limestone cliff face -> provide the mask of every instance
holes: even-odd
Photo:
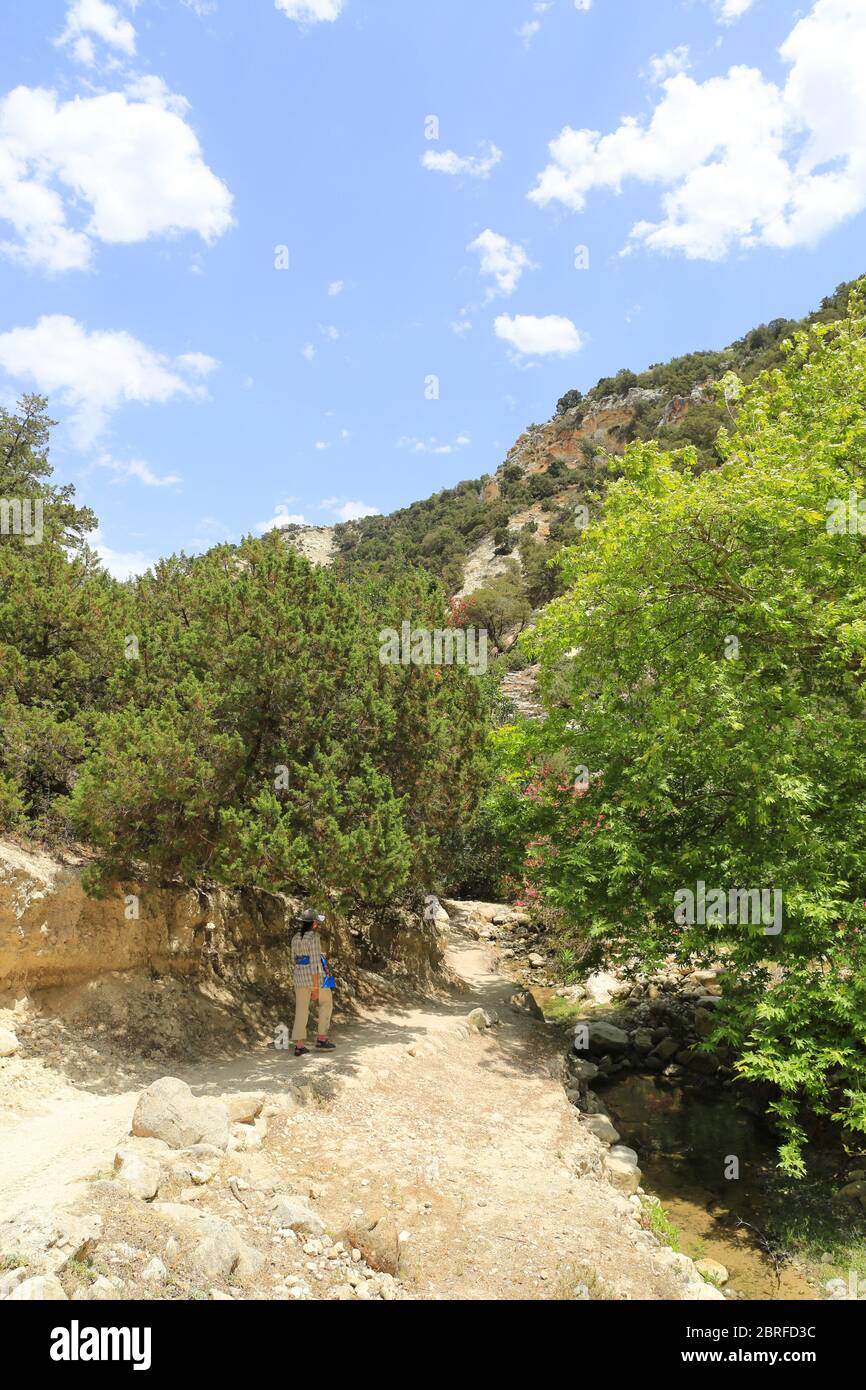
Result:
[[[518,437],[494,476],[485,482],[485,499],[490,500],[499,495],[502,476],[510,466],[517,465],[525,477],[547,472],[553,462],[559,462],[572,469],[584,460],[581,446],[589,446],[613,454],[621,454],[625,448],[620,431],[632,421],[637,407],[645,402],[658,403],[659,423],[663,422],[665,399],[663,391],[634,388],[623,397],[604,397],[582,417],[579,407],[555,417],[543,425],[533,426]],[[680,406],[680,419],[688,407],[688,403],[676,398]]]
[[[288,529],[286,533],[286,542],[307,558],[312,564],[326,566],[333,563],[337,550],[334,527],[330,526],[299,526]]]

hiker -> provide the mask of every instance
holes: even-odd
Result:
[[[291,950],[295,995],[295,1015],[292,1033],[295,1057],[307,1055],[306,1037],[309,1009],[311,1000],[318,1005],[316,1050],[324,1051],[334,1050],[334,1044],[328,1040],[328,1030],[332,1012],[334,980],[330,973],[323,950],[320,932],[325,922],[325,915],[306,908],[295,920],[296,930],[291,943]]]

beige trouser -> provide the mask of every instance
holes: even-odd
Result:
[[[295,1015],[292,1033],[292,1039],[296,1042],[303,1042],[306,1037],[309,1011],[312,994],[312,987],[295,987]],[[320,988],[319,993],[317,1026],[319,1036],[327,1037],[333,1006],[333,993],[331,989]]]

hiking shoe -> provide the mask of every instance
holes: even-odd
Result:
[[[294,1056],[298,1057],[309,1054],[309,1049],[305,1046],[296,1046],[294,1052]]]
[[[335,1044],[327,1040],[322,1041],[317,1039],[316,1046],[316,1050],[335,1050]]]

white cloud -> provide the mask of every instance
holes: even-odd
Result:
[[[96,61],[96,50],[91,35],[95,35],[109,47],[131,58],[135,53],[135,29],[131,22],[121,16],[116,7],[105,0],[73,0],[67,11],[65,29],[57,41],[61,45],[68,46],[77,60],[91,67]]]
[[[463,175],[486,179],[503,158],[502,152],[492,142],[486,141],[481,146],[483,153],[476,156],[462,156],[452,151],[426,151],[422,157],[422,164],[426,169],[452,176]]]
[[[319,451],[323,451],[331,447],[328,441],[319,440],[315,442],[315,449]]]
[[[592,0],[574,0],[574,5],[576,10],[584,12],[588,12],[591,8],[592,4]]]
[[[425,440],[411,436],[404,436],[398,439],[396,448],[409,449],[416,453],[423,453],[437,455],[449,455],[471,444],[471,438],[466,434],[459,434],[452,443],[441,443],[434,437]]]
[[[450,327],[454,333],[460,336],[472,330],[472,322],[468,319],[464,317],[450,323]]]
[[[525,46],[529,48],[541,27],[541,20],[537,18],[526,21],[516,32]],[[536,0],[532,8],[535,15],[540,16],[546,14],[553,6],[553,0]]]
[[[466,250],[479,252],[480,259],[480,270],[482,274],[493,277],[500,293],[510,295],[516,289],[524,269],[535,267],[524,250],[519,244],[509,242],[506,237],[496,233],[488,228],[470,243]],[[496,291],[490,290],[491,296]]]
[[[286,14],[287,17],[301,23],[334,22],[343,11],[345,7],[346,0],[275,0],[276,8]]]
[[[127,580],[143,573],[154,565],[154,561],[141,552],[125,552],[116,550],[106,545],[98,529],[90,539],[90,545],[97,554],[105,568],[118,580]]]
[[[719,19],[725,23],[732,23],[741,17],[752,7],[754,0],[713,0]]]
[[[817,0],[811,12],[797,23],[779,50],[790,71],[783,87],[753,68],[738,66],[701,84],[681,73],[664,81],[664,94],[647,124],[629,117],[610,135],[566,127],[550,145],[552,158],[528,196],[539,205],[557,202],[579,212],[595,187],[618,191],[628,177],[663,186],[661,220],[640,220],[630,231],[629,249],[640,245],[697,259],[719,260],[736,247],[813,245],[832,228],[866,208],[866,17],[858,0]]]
[[[687,45],[681,45],[661,55],[652,55],[649,64],[650,78],[657,83],[661,83],[671,76],[688,70],[690,66],[689,49]]]
[[[275,508],[274,516],[266,521],[256,523],[256,531],[261,534],[274,529],[283,529],[291,525],[301,525],[305,526],[310,524],[303,515],[289,513],[287,504],[278,504]]]
[[[308,361],[312,361],[316,354],[316,349],[312,343],[307,343],[301,350],[302,354]]]
[[[177,232],[196,232],[209,243],[230,227],[232,197],[226,185],[205,164],[196,134],[182,118],[183,99],[172,96],[158,77],[139,80],[126,91],[60,102],[51,90],[18,87],[0,101],[0,219],[11,222],[18,240],[0,243],[0,250],[28,263],[56,271],[84,268],[89,264],[95,242],[130,243]]]
[[[198,17],[203,18],[215,11],[217,7],[216,0],[182,0],[183,5],[193,11]]]
[[[342,334],[340,329],[332,325],[320,325],[319,328],[322,335],[327,341],[336,341],[340,339]]]
[[[125,479],[135,479],[148,487],[172,487],[180,483],[181,479],[178,475],[172,474],[160,476],[156,474],[146,461],[136,459],[125,461],[117,460],[105,453],[97,460],[98,466],[105,468],[115,474],[118,480]]]
[[[341,521],[346,522],[381,514],[380,509],[372,507],[361,501],[354,501],[333,497],[324,499],[320,504],[321,509],[334,513]]]
[[[11,377],[31,384],[46,395],[56,395],[67,414],[73,440],[79,448],[88,448],[104,430],[111,414],[126,402],[163,403],[179,396],[201,398],[205,393],[203,386],[187,381],[189,353],[174,361],[151,349],[124,331],[89,331],[70,316],[46,314],[32,328],[16,328],[0,335],[0,367]]]
[[[529,315],[512,316],[504,314],[495,319],[494,329],[497,337],[510,344],[518,354],[530,356],[552,354],[567,355],[579,351],[582,346],[581,336],[572,321],[563,316],[551,315],[541,317]]]
[[[340,280],[335,280],[329,284],[327,293],[331,297],[339,296],[344,291],[344,281]]]
[[[208,376],[219,367],[219,362],[211,356],[198,352],[180,354],[175,360],[178,366],[194,375],[202,378]]]

